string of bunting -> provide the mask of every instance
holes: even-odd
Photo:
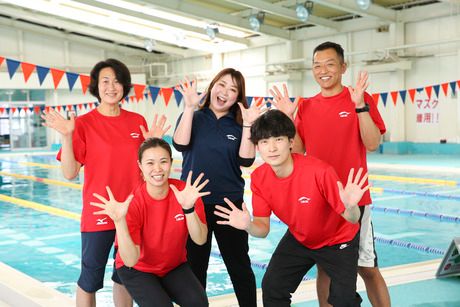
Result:
[[[79,79],[83,94],[86,94],[91,78],[87,75],[64,71],[59,69],[51,68],[7,58],[0,56],[0,68],[5,61],[10,80],[15,74],[20,66],[25,80],[26,84],[33,72],[36,71],[40,86],[41,86],[48,75],[52,75],[51,76],[55,90],[60,85],[64,75],[66,76],[68,87],[71,92]],[[404,105],[408,99],[414,104],[416,92],[420,93],[425,92],[429,100],[435,95],[438,99],[441,93],[447,97],[449,92],[455,95],[460,86],[460,80],[458,80],[439,84],[395,91],[377,93],[371,94],[376,103],[382,102],[385,108],[388,100],[390,96],[394,106],[400,99]],[[158,96],[162,96],[166,106],[168,106],[173,94],[177,105],[180,106],[183,97],[181,93],[172,87],[159,87],[143,84],[132,84],[134,95],[126,97],[122,103],[138,103],[142,100],[146,100],[150,97],[153,104],[157,102]],[[0,107],[0,114],[4,112],[8,113],[17,111],[32,112],[38,113],[47,109],[49,106],[36,106],[32,107]],[[97,107],[97,102],[85,102],[76,104],[57,106],[53,106],[54,109],[67,111],[71,109],[78,110]],[[247,100],[249,105],[255,102],[260,105],[272,97],[254,96],[247,96]]]

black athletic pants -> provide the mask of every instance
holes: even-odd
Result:
[[[188,264],[184,263],[168,273],[167,275],[160,277],[153,274],[139,271],[135,269],[124,266],[117,270],[119,276],[124,285],[137,304],[141,307],[172,307],[174,302],[183,307],[204,307],[209,305],[205,291],[191,270]]]
[[[314,250],[306,247],[297,241],[293,235],[288,230],[279,243],[270,261],[262,282],[263,300],[264,307],[288,307],[291,303],[291,293],[295,292],[303,277],[315,263],[319,264],[326,272],[331,279],[330,292],[328,302],[335,307],[343,307],[360,306],[361,298],[356,291],[357,267],[359,234],[351,241]]]
[[[189,238],[187,245],[187,255],[188,261],[193,271],[205,289],[206,287],[207,272],[211,248],[212,234],[214,233],[221,254],[232,282],[235,293],[240,307],[255,307],[257,306],[255,277],[251,267],[250,260],[248,253],[249,249],[247,232],[239,230],[227,225],[218,225],[215,220],[222,219],[214,214],[215,204],[205,204],[206,217],[208,230],[207,242],[201,246],[197,245]],[[242,200],[233,203],[241,210]],[[221,206],[228,207],[226,203],[222,201]]]

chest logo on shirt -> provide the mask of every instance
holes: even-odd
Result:
[[[174,216],[174,217],[176,221],[180,221],[184,220],[185,217],[184,214],[178,214]]]
[[[237,137],[233,136],[235,135],[228,134],[226,135],[228,139],[233,141],[237,140]]]
[[[97,221],[96,225],[106,225],[107,223],[107,217],[103,218],[97,219]]]
[[[310,198],[303,196],[304,197],[300,197],[298,200],[300,204],[309,204],[309,203],[311,199],[312,198]]]
[[[134,139],[136,139],[140,137],[140,134],[138,133],[132,132],[134,133],[130,133],[130,136]]]
[[[350,112],[343,111],[338,113],[339,117],[343,118],[348,117],[349,114],[350,116]]]

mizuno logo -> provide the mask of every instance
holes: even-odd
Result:
[[[349,117],[347,116],[351,113],[349,112],[343,111],[339,113],[339,117],[344,118],[345,117]]]
[[[140,136],[140,134],[138,133],[134,133],[134,132],[129,135],[133,138],[139,138]]]
[[[341,250],[346,248],[348,245],[349,244],[342,244],[339,246],[339,250],[340,248]]]
[[[178,214],[174,216],[175,220],[178,221],[184,220],[185,217],[184,214]]]
[[[228,139],[233,141],[237,140],[237,137],[234,136],[230,134],[228,134],[226,135]]]
[[[106,219],[108,218],[107,217],[103,218],[97,219],[97,221],[96,225],[106,225],[107,223]]]
[[[308,204],[311,199],[307,197],[301,197],[298,199],[299,203],[304,204]]]

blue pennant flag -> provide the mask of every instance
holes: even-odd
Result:
[[[253,100],[253,96],[247,96],[246,99],[247,97],[248,106],[251,106]]]
[[[180,106],[180,104],[183,98],[183,96],[181,92],[175,89],[173,90],[176,101],[177,106]]]
[[[433,88],[437,97],[439,97],[439,95],[440,85],[433,85]]]
[[[7,59],[6,58],[6,62],[9,75],[10,79],[13,77],[20,64],[20,62],[15,60]]]
[[[451,87],[452,93],[454,93],[455,95],[456,91],[456,81],[453,81],[449,83],[450,87]]]
[[[66,75],[69,86],[70,91],[72,91],[73,87],[74,87],[75,83],[79,76],[79,74],[68,72],[66,72]]]
[[[149,90],[151,95],[152,103],[155,104],[157,97],[159,93],[160,89],[159,87],[149,86]]]
[[[46,67],[38,66],[37,64],[36,69],[39,80],[39,83],[41,86],[44,80],[48,74],[50,69]]]
[[[407,91],[406,90],[402,90],[400,91],[399,92],[399,93],[401,97],[403,104],[405,104],[406,95]]]
[[[382,99],[382,101],[385,107],[386,107],[387,97],[388,97],[388,93],[380,93],[380,95]]]

